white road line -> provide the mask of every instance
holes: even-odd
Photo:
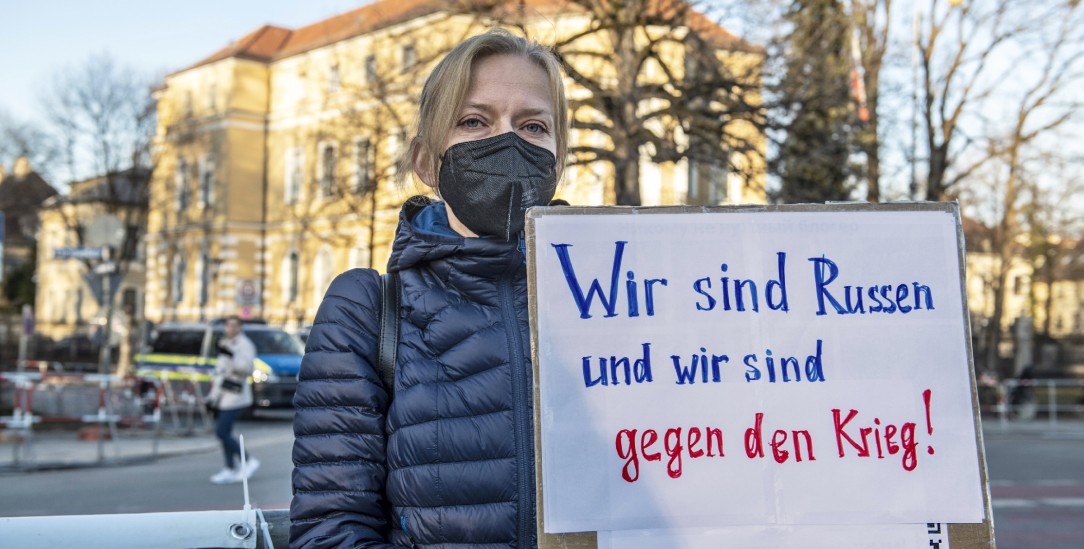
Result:
[[[1080,506],[1084,507],[1084,498],[1077,498],[1064,497],[1060,498],[1041,498],[1039,501],[1046,505],[1065,507],[1075,507]]]
[[[1038,505],[1036,501],[1034,500],[1018,498],[1006,498],[1002,499],[994,499],[992,502],[992,507],[997,508],[1032,508]]]

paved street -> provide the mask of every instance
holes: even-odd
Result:
[[[20,516],[240,509],[243,504],[241,485],[212,485],[207,478],[222,466],[220,452],[210,435],[184,440],[189,452],[141,464],[42,471],[0,473],[0,516]],[[995,421],[986,422],[985,441],[993,500],[997,545],[1001,549],[1079,549],[1084,546],[1084,423],[1060,425],[1061,430],[1052,432],[1046,424],[1014,425],[1003,431]],[[288,508],[290,497],[290,454],[292,439],[289,415],[240,422],[238,431],[246,435],[246,444],[263,465],[250,482],[252,505],[265,509]],[[73,441],[69,443],[77,445],[84,456],[94,457],[96,443]],[[0,464],[10,463],[10,444],[0,445]],[[163,445],[163,451],[178,451],[178,446]],[[43,442],[42,452],[49,450]]]
[[[24,473],[6,473],[1,476],[0,516],[19,516],[124,513],[241,509],[244,503],[241,484],[216,485],[209,482],[209,477],[223,467],[222,451],[211,434],[187,442],[193,452],[139,464],[103,467],[75,468]],[[291,497],[290,478],[292,466],[290,459],[292,440],[291,422],[287,419],[262,419],[239,422],[235,433],[245,434],[247,450],[261,461],[261,467],[248,482],[252,505],[265,509],[287,508]],[[95,442],[75,441],[70,444],[83,445],[85,457],[94,458]],[[9,444],[0,445],[0,463],[10,463]],[[106,444],[107,457],[111,448]]]
[[[1084,546],[1084,437],[1041,433],[1000,433],[992,427],[987,429],[985,442],[993,501],[997,546],[1001,549],[1049,548],[1079,549]]]

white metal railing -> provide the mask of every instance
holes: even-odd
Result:
[[[1084,416],[1084,380],[1074,379],[1008,379],[996,383],[984,382],[980,378],[979,389],[980,406],[983,413],[997,416],[1003,426],[1012,421],[1037,419],[1042,413],[1046,415],[1046,421],[1052,426],[1056,426],[1061,418]]]
[[[48,423],[61,423],[96,426],[99,431],[96,437],[98,444],[97,463],[105,462],[105,440],[110,440],[117,458],[121,456],[117,443],[118,425],[153,426],[152,457],[157,457],[161,418],[161,388],[156,388],[150,396],[142,394],[138,389],[140,383],[158,384],[154,378],[139,378],[102,374],[53,373],[45,370],[38,372],[0,372],[0,391],[5,391],[10,383],[12,394],[12,416],[0,416],[0,429],[13,434],[12,466],[31,469],[35,467],[34,438],[34,426]],[[108,429],[108,438],[101,430]]]

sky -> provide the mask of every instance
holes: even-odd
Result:
[[[266,23],[295,28],[368,4],[371,0],[190,0],[165,2],[153,0],[0,0],[0,26],[3,45],[0,49],[0,110],[6,110],[19,120],[41,119],[39,97],[55,73],[80,64],[93,54],[109,53],[120,63],[149,76],[159,77],[200,60]]]

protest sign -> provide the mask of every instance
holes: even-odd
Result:
[[[528,215],[528,248],[536,370],[536,412],[541,504],[545,533],[771,525],[887,525],[937,522],[989,524],[966,316],[958,208],[953,204],[913,204],[889,206],[854,205],[693,208],[553,208],[533,210]]]

